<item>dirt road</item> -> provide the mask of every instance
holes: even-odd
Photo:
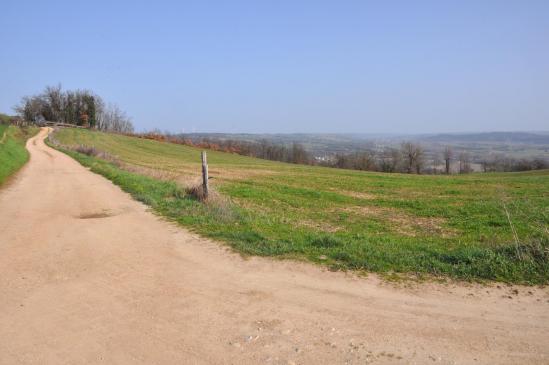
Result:
[[[39,364],[239,364],[439,363],[444,364],[549,363],[549,290],[540,288],[425,284],[415,284],[411,287],[396,287],[372,277],[360,278],[342,273],[332,273],[307,264],[256,258],[245,260],[216,243],[201,238],[156,217],[107,180],[90,172],[68,157],[46,146],[42,141],[48,132],[44,131],[27,143],[32,159],[9,185],[0,191],[0,364],[34,363]]]

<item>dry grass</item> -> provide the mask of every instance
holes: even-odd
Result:
[[[227,180],[231,181],[244,180],[266,176],[279,174],[280,172],[264,169],[258,170],[230,168],[220,168],[216,167],[209,170],[209,175],[213,178],[221,180]]]
[[[334,233],[343,230],[344,228],[340,226],[335,225],[329,222],[309,219],[301,219],[295,221],[294,224],[295,227],[304,227],[308,228],[327,233]]]
[[[81,145],[74,146],[68,147],[64,146],[60,146],[83,154],[88,156],[95,157],[99,158],[114,164],[119,167],[122,167],[122,162],[117,158],[113,155],[108,152],[100,150],[93,146]],[[58,146],[60,145],[55,145]]]
[[[212,192],[208,191],[208,195],[207,197],[205,193],[204,186],[201,184],[198,185],[190,186],[185,189],[186,194],[193,197],[194,198],[199,201],[204,202],[208,200],[211,201],[212,197]]]
[[[378,197],[376,195],[371,193],[361,192],[352,191],[344,190],[330,189],[330,190],[338,193],[343,195],[355,198],[367,200],[374,200]]]
[[[75,151],[89,156],[94,156],[94,157],[99,155],[99,151],[95,148],[96,147],[90,146],[81,145],[74,148]]]
[[[395,208],[380,207],[374,206],[355,206],[355,207],[336,208],[336,212],[347,212],[356,215],[375,218],[391,222],[391,226],[392,230],[404,236],[411,237],[415,237],[418,235],[430,235],[435,234],[445,238],[454,236],[458,233],[453,229],[444,226],[446,222],[445,218],[435,217],[423,217],[413,216]]]
[[[157,169],[144,166],[137,165],[125,162],[124,162],[119,166],[127,171],[138,174],[164,181],[179,181],[180,175],[178,172],[161,169]]]

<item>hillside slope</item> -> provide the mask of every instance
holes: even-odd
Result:
[[[25,141],[37,132],[37,128],[29,128],[22,129],[17,127],[1,124],[0,125],[0,185],[5,182],[5,180],[27,162],[29,155],[25,148]]]
[[[224,197],[204,206],[185,194],[181,186],[197,184],[200,172],[200,150],[190,147],[86,130],[64,129],[56,133],[52,140],[82,163],[107,177],[140,200],[150,205],[160,213],[202,234],[228,242],[232,247],[245,254],[301,258],[324,263],[335,269],[343,268],[382,272],[442,274],[463,279],[489,279],[523,283],[546,283],[549,278],[548,228],[549,222],[549,170],[532,173],[476,174],[465,176],[424,176],[372,173],[286,164],[212,151],[208,154],[213,187]],[[68,151],[79,145],[94,146],[106,160]]]
[[[9,188],[0,191],[0,364],[118,364],[175,364],[307,364],[322,365],[345,364],[546,364],[549,357],[549,314],[548,310],[549,288],[497,285],[409,283],[405,286],[388,284],[374,275],[364,278],[342,273],[334,273],[294,261],[279,262],[259,257],[244,259],[211,241],[190,233],[154,216],[145,205],[135,201],[101,176],[92,173],[67,156],[44,145],[43,140],[47,133],[46,129],[26,143],[32,159]]]

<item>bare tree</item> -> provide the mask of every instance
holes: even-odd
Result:
[[[422,147],[418,144],[416,144],[409,142],[403,142],[401,145],[401,153],[406,164],[406,173],[413,173],[414,171],[420,175],[423,165],[424,161],[423,159],[424,155]]]
[[[100,117],[102,130],[115,132],[122,133],[130,133],[134,131],[133,126],[130,119],[126,115],[116,104],[109,104],[108,106],[101,109],[101,115]]]
[[[377,171],[378,167],[376,163],[375,155],[373,153],[366,151],[359,152],[350,154],[340,154],[336,155],[334,164],[333,165],[334,167],[341,168],[358,170],[369,171]]]
[[[383,172],[397,172],[401,164],[401,154],[399,150],[394,148],[390,148],[384,150],[381,155],[379,162],[379,170]]]
[[[422,171],[424,166],[425,161],[424,158],[424,152],[422,147],[418,144],[417,146],[416,144],[416,159],[415,164],[416,172],[417,174],[421,174]]]
[[[107,130],[107,124],[104,118],[106,111],[107,106],[106,105],[102,98],[98,97],[96,97],[94,101],[95,102],[96,122],[95,128],[99,130]]]
[[[96,128],[102,130],[121,132],[133,132],[133,126],[130,120],[123,111],[115,105],[106,106],[102,99],[99,96],[88,90],[62,91],[61,85],[55,86],[47,86],[41,94],[23,97],[21,103],[13,109],[25,120],[36,123],[45,120]]]
[[[293,143],[291,150],[291,155],[290,162],[298,164],[309,164],[310,162],[310,157],[309,155],[302,145],[297,143]]]
[[[391,168],[392,172],[396,172],[398,171],[401,164],[402,158],[401,160],[401,155],[398,150],[399,149],[393,148],[392,147],[389,153],[391,161]]]
[[[460,153],[459,158],[459,166],[460,174],[469,173],[473,170],[472,169],[470,163],[470,157],[468,153],[469,152],[464,151]]]
[[[433,159],[433,173],[436,174],[440,171],[438,169],[442,162],[438,155],[435,155]]]
[[[60,83],[56,86],[47,86],[43,92],[40,96],[44,102],[43,103],[43,113],[46,120],[53,121],[61,121],[63,116],[64,102],[64,96]]]
[[[30,122],[39,123],[45,119],[45,118],[42,112],[43,108],[43,100],[35,97],[24,96],[20,104],[14,107],[14,109],[19,115],[23,119]]]
[[[443,158],[445,162],[445,170],[446,174],[450,174],[451,158],[452,160],[453,153],[452,149],[448,146],[447,146],[444,151],[443,154]]]

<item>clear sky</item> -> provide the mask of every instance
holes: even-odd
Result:
[[[178,132],[336,132],[391,133],[514,130],[549,130],[549,1],[506,0],[440,1],[324,1],[320,0],[226,1],[45,1],[1,0],[0,5],[0,111],[10,112],[21,96],[38,92],[46,85],[61,83],[64,88],[87,88],[116,103],[130,115],[138,129],[158,128]]]

